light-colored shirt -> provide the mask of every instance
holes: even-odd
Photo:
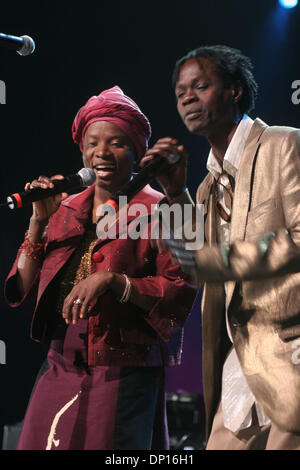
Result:
[[[252,423],[252,406],[255,405],[257,413],[259,424],[264,425],[270,422],[258,405],[248,385],[244,375],[234,347],[233,346],[223,366],[222,383],[222,409],[224,422],[224,426],[233,432],[249,427]],[[223,162],[223,167],[211,149],[208,157],[207,168],[216,180],[224,170],[236,180],[245,144],[251,130],[254,121],[250,117],[245,114],[241,120],[226,151]],[[216,213],[217,237],[219,243],[229,242],[230,234],[230,222],[227,222]],[[229,209],[226,204],[222,188],[218,186],[218,197],[227,213],[229,213]],[[227,311],[226,312],[226,323],[228,335],[232,343],[232,337],[229,326]],[[225,283],[225,293],[227,296],[227,283]]]
[[[248,116],[244,115],[238,126],[226,151],[223,162],[223,168],[220,162],[214,155],[212,149],[210,151],[207,162],[207,168],[217,180],[223,170],[230,174],[235,180],[236,178],[245,144],[251,130],[254,121]],[[220,217],[217,217],[217,231],[218,241],[221,243],[225,242],[228,243],[230,234],[230,223],[227,222]],[[222,189],[219,188],[220,192],[219,196],[222,201],[222,205],[226,208],[225,200],[222,193]],[[224,182],[221,178],[221,182],[224,183]]]

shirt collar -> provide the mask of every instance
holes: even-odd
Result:
[[[210,151],[207,162],[207,168],[210,173],[217,179],[224,170],[228,173],[234,178],[235,178],[238,170],[245,145],[247,139],[251,130],[254,121],[245,113],[239,124],[227,149],[224,158],[223,164],[223,168],[218,160],[213,153],[212,148]]]

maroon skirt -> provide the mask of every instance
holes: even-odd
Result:
[[[47,357],[48,369],[39,379],[32,394],[25,418],[17,449],[22,450],[144,450],[157,449],[165,450],[169,448],[168,439],[164,385],[164,367],[87,366],[87,320],[80,320],[77,325],[60,325],[60,332],[56,335],[57,339],[53,340]]]

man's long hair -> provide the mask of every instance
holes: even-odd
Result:
[[[216,45],[214,46],[203,46],[189,52],[177,61],[174,68],[172,76],[172,84],[175,89],[179,77],[180,69],[187,60],[192,59],[206,58],[210,60],[226,86],[233,83],[239,82],[243,89],[243,93],[239,102],[239,108],[242,113],[249,113],[254,109],[258,86],[253,75],[253,66],[251,60],[240,51],[230,47],[222,45]]]

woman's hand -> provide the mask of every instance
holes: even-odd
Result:
[[[43,238],[46,225],[47,226],[49,217],[57,210],[62,200],[66,198],[69,194],[65,193],[61,193],[33,203],[33,213],[30,219],[30,222],[28,230],[28,239],[33,243],[43,243]],[[18,269],[17,282],[19,291],[21,298],[30,290],[43,260],[43,256],[35,258],[28,256],[22,252],[19,257],[18,264]],[[54,187],[52,180],[62,180],[65,178],[61,175],[56,175],[48,179],[46,176],[41,176],[36,180],[32,181],[32,183],[26,183],[25,188],[26,191],[32,188],[43,188],[45,189]]]
[[[62,311],[62,316],[67,324],[71,321],[75,325],[79,318],[86,318],[89,312],[90,304],[109,289],[114,279],[114,273],[106,271],[100,271],[92,274],[75,285],[65,300]]]
[[[63,192],[39,201],[33,202],[33,213],[32,218],[35,222],[42,223],[47,223],[50,216],[59,208],[61,201],[69,197],[67,193]],[[53,180],[63,180],[64,176],[60,175],[56,175],[51,177],[41,176],[36,180],[33,180],[32,183],[28,183],[24,186],[26,191],[32,188],[36,188],[37,187],[45,189],[52,188],[54,187]]]
[[[186,184],[187,174],[187,163],[188,155],[182,144],[181,146],[176,139],[169,137],[165,137],[158,140],[154,146],[147,151],[141,162],[142,167],[158,155],[166,157],[171,154],[179,154],[181,158],[178,162],[170,166],[159,174],[156,179],[157,179],[167,197],[171,200],[180,195],[182,192]]]

